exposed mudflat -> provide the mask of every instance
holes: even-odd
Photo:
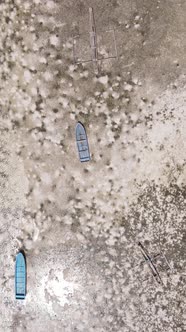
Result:
[[[185,212],[186,202],[186,55],[186,1],[126,0],[81,0],[54,1],[50,0],[5,0],[0,2],[0,182],[0,246],[1,254],[0,291],[0,332],[76,332],[182,332],[186,330],[186,216]],[[100,55],[105,57],[114,54],[113,36],[106,31],[111,28],[115,29],[118,58],[101,61],[98,75],[91,63],[73,64],[73,34],[82,33],[78,50],[83,60],[89,58],[88,39],[86,34],[89,30],[88,14],[89,5],[94,8]],[[163,251],[172,267],[168,272],[158,265],[163,284],[157,284],[146,264],[139,264],[143,259],[137,244],[138,240],[142,242],[151,254]],[[24,249],[27,259],[27,296],[23,302],[15,301],[14,288],[15,256],[19,249]],[[75,140],[75,124],[80,120],[86,128],[91,154],[91,161],[83,164],[79,162]]]

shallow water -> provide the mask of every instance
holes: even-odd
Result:
[[[0,125],[0,217],[1,221],[0,230],[1,265],[0,280],[1,293],[0,302],[0,331],[13,332],[31,331],[71,332],[75,331],[120,332],[156,331],[183,332],[186,328],[184,283],[186,272],[185,242],[186,164],[185,159],[186,143],[185,55],[185,2],[129,1],[71,1],[9,0],[0,3],[1,22],[0,27],[1,64],[0,97],[1,118]],[[73,65],[72,38],[74,32],[86,32],[88,28],[88,5],[94,6],[96,24],[98,33],[111,27],[115,29],[119,59],[101,61],[99,75],[95,74],[93,64]],[[167,272],[158,265],[163,285],[157,285],[147,265],[139,263],[143,260],[137,242],[142,242],[150,253],[155,254],[161,251],[165,253],[172,269]],[[27,262],[27,295],[25,301],[15,301],[14,286],[15,255],[21,247],[25,251]],[[75,139],[75,124],[80,120],[86,128],[92,161],[80,164]],[[99,38],[101,54],[106,54],[113,46],[113,40],[104,34]],[[87,57],[86,50],[82,49],[82,55]]]

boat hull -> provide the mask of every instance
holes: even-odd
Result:
[[[22,252],[19,252],[16,257],[15,277],[15,295],[16,299],[25,299],[26,295],[26,263],[24,255]]]
[[[79,155],[79,158],[81,162],[85,162],[90,161],[90,154],[89,150],[88,141],[85,129],[83,125],[79,122],[78,122],[76,126],[76,139],[77,147]]]

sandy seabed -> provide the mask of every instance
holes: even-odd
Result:
[[[186,266],[186,226],[185,222],[186,190],[186,119],[185,34],[186,2],[182,1],[126,0],[92,0],[40,1],[7,0],[0,2],[0,118],[0,202],[0,237],[1,261],[0,284],[0,332],[45,332],[143,332],[182,332],[186,330],[186,293],[185,288]],[[108,56],[114,41],[104,33],[110,27],[115,28],[118,59],[101,61],[98,75],[91,63],[73,65],[73,34],[88,32],[88,10],[93,5],[101,54]],[[142,257],[137,242],[142,242],[150,253],[164,252],[172,268],[168,272],[161,270],[162,285],[158,285],[153,278],[147,265],[141,263]],[[21,247],[25,252],[27,259],[27,296],[23,302],[15,301],[14,284],[15,255]],[[91,162],[81,164],[78,158],[75,140],[75,124],[80,120],[86,128],[91,154]],[[82,58],[87,56],[87,49],[81,48]]]

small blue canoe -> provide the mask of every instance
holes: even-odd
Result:
[[[16,257],[15,277],[15,295],[16,299],[25,299],[26,293],[26,263],[24,254],[21,252],[19,252]]]
[[[90,154],[89,150],[88,141],[85,129],[83,125],[79,122],[78,122],[76,126],[76,139],[79,156],[80,161],[83,162],[90,161]]]

